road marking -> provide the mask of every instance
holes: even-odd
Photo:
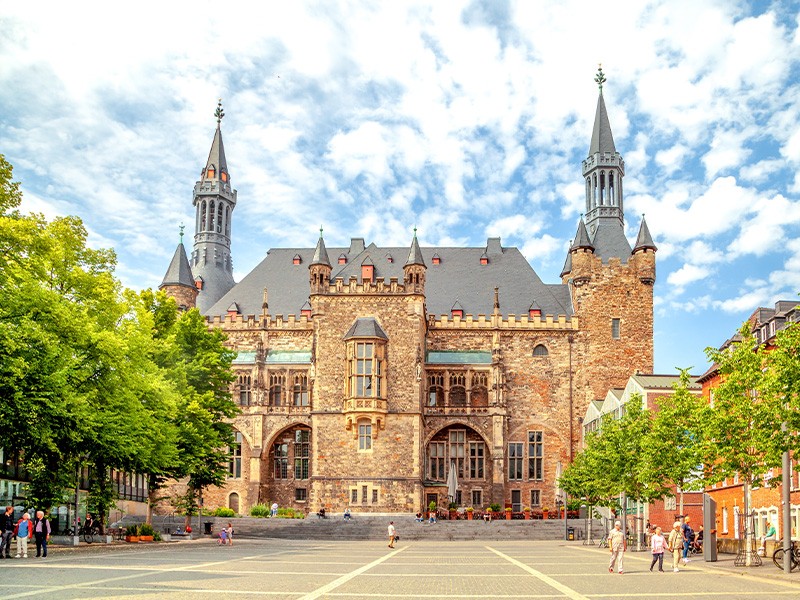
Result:
[[[299,600],[313,600],[320,597],[325,594],[349,581],[355,577],[397,555],[409,547],[405,545],[403,548],[397,549],[393,552],[387,554],[372,562],[344,575],[333,581],[301,597]]]
[[[556,589],[569,598],[573,600],[588,600],[587,596],[582,595],[571,588],[517,560],[489,546],[485,546],[487,549],[522,569],[547,584]]]

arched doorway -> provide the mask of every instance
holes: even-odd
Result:
[[[479,432],[466,424],[456,423],[444,427],[431,436],[425,447],[425,503],[427,507],[434,500],[439,508],[444,508],[455,504],[458,509],[472,507],[479,510],[491,502],[492,476],[492,463],[489,456],[489,445]]]
[[[234,492],[229,495],[228,500],[228,507],[234,511],[235,513],[239,514],[240,502],[239,493]]]
[[[270,505],[275,502],[282,506],[306,509],[310,490],[310,476],[312,469],[311,444],[312,429],[306,425],[296,424],[281,431],[275,436],[261,465],[262,479],[261,502]]]

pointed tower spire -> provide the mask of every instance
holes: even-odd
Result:
[[[645,220],[644,214],[642,215],[642,219],[639,231],[635,245],[633,249],[633,253],[644,250],[652,250],[656,252],[657,248],[652,238]]]
[[[167,295],[174,298],[182,310],[193,308],[196,304],[196,300],[198,293],[190,265],[185,250],[184,246],[181,240],[176,249],[161,284],[159,286],[159,290],[164,290]],[[182,230],[183,226],[181,226],[181,239],[182,237]]]
[[[426,266],[419,246],[416,233],[418,228],[414,227],[414,232],[410,250],[405,266],[414,265],[419,265]]]
[[[586,226],[589,237],[597,255],[606,261],[614,256],[625,262],[630,254],[630,245],[624,234],[623,188],[622,184],[625,173],[624,159],[616,150],[602,89],[607,77],[599,67],[595,80],[599,87],[596,112],[588,156],[582,163],[582,173],[585,183],[586,207]]]
[[[320,234],[310,266],[313,265],[324,265],[330,267],[330,263],[323,237],[323,229],[320,225]]]
[[[214,114],[217,124],[207,162],[194,188],[194,205],[196,209],[196,225],[191,263],[194,274],[202,279],[202,289],[197,301],[197,308],[204,314],[233,287],[232,262],[230,251],[232,214],[236,204],[237,192],[231,188],[221,131],[221,121],[224,116],[220,99]]]
[[[586,227],[582,218],[580,218],[578,227],[575,239],[570,249],[570,252],[580,249],[586,249],[594,252],[595,248],[590,240]]]

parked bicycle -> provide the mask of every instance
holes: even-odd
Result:
[[[85,523],[81,528],[81,534],[85,542],[90,544],[94,542],[95,536],[100,536],[100,528],[99,524],[93,524],[86,525]]]
[[[782,540],[778,540],[778,546],[772,556],[773,563],[780,569],[784,570],[784,553],[785,553]],[[794,571],[800,568],[800,546],[794,541],[791,542],[791,563],[790,570]]]

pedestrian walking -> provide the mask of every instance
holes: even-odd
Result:
[[[656,527],[655,532],[651,538],[651,550],[653,557],[650,567],[650,571],[652,572],[655,565],[658,561],[658,568],[659,572],[663,572],[663,562],[664,552],[666,545],[666,540],[662,534],[662,530],[660,527]]]
[[[690,524],[690,517],[686,516],[683,524],[681,530],[683,541],[683,564],[686,565],[690,560],[688,557],[690,548],[693,540],[694,534],[693,530]]]
[[[0,559],[5,558],[11,558],[11,543],[14,533],[15,524],[13,518],[13,506],[7,506],[4,513],[0,517]]]
[[[623,555],[625,551],[625,541],[623,533],[621,530],[621,521],[616,521],[613,528],[609,534],[608,539],[609,546],[611,553],[611,558],[609,564],[609,573],[614,573],[615,565],[619,574],[623,574]]]
[[[16,524],[15,530],[15,534],[17,538],[17,549],[16,558],[28,558],[28,541],[32,532],[32,530],[29,513],[25,512]]]
[[[47,544],[50,538],[51,532],[51,526],[49,521],[42,510],[36,512],[33,524],[33,529],[36,546],[36,557],[47,558]]]
[[[394,544],[396,536],[396,530],[393,521],[390,521],[388,528],[389,543],[388,546],[390,548],[394,548]]]
[[[667,542],[667,547],[673,556],[673,572],[679,572],[678,566],[681,556],[681,551],[683,542],[683,538],[681,530],[681,525],[680,521],[674,521],[673,528],[668,537]]]

